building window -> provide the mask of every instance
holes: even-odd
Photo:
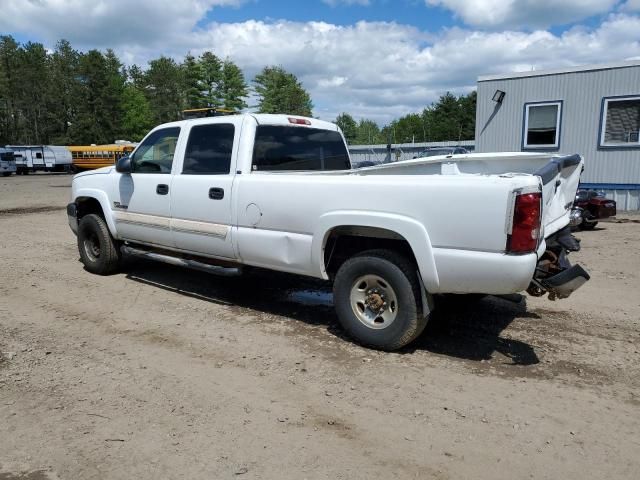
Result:
[[[604,98],[603,103],[601,117],[601,128],[599,144],[602,147],[640,147],[640,96],[633,97],[622,97]]]
[[[561,101],[525,104],[524,121],[523,148],[528,149],[555,149],[559,148],[560,126],[562,105]]]

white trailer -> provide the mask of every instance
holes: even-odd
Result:
[[[4,176],[10,176],[11,174],[16,172],[16,163],[15,163],[13,151],[5,148],[0,148],[0,173]]]
[[[63,146],[45,145],[7,145],[6,148],[13,150],[16,163],[17,174],[26,174],[37,171],[57,172],[70,171],[72,160],[71,154],[67,147]]]

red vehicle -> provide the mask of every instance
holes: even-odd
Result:
[[[571,217],[571,226],[581,230],[592,230],[597,225],[599,220],[606,218],[612,217],[616,215],[616,201],[605,198],[604,195],[594,190],[579,189],[576,194]]]

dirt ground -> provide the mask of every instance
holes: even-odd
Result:
[[[344,337],[333,312],[327,284],[283,275],[257,275],[233,280],[148,262],[130,262],[123,273],[103,278],[87,273],[79,262],[75,239],[67,225],[65,211],[71,176],[61,175],[0,178],[0,480],[31,479],[233,479],[405,479],[640,479],[640,223],[607,223],[595,231],[579,233],[584,250],[570,256],[590,270],[592,280],[568,300],[555,302],[526,296],[519,304],[490,296],[476,304],[453,302],[433,315],[424,334],[414,345],[398,353],[380,353],[356,346]]]

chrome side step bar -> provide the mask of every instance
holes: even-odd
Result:
[[[124,244],[121,248],[122,253],[131,256],[153,260],[181,267],[184,267],[222,276],[233,277],[242,275],[242,269],[235,267],[224,267],[210,264],[190,259],[185,259],[155,252],[145,250],[132,247]]]

